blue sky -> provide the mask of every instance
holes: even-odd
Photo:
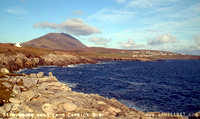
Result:
[[[64,32],[72,35],[88,46],[98,46],[111,48],[132,49],[140,49],[163,50],[191,54],[200,55],[200,0],[1,0],[0,9],[0,20],[1,18],[0,27],[1,25],[0,34],[0,42],[13,42],[11,43],[28,41],[51,32]]]

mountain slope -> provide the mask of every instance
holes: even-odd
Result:
[[[59,50],[71,50],[85,48],[88,46],[83,45],[80,41],[73,37],[67,34],[63,33],[50,33],[48,34],[43,36],[36,39],[34,39],[30,41],[23,43],[22,46],[28,46],[40,48],[54,49]]]

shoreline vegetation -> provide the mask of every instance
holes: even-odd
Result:
[[[188,118],[188,116],[181,114],[175,114],[155,112],[144,112],[138,111],[134,109],[129,108],[121,103],[114,99],[107,99],[103,97],[96,94],[88,94],[80,93],[72,91],[68,86],[58,81],[54,75],[50,71],[49,76],[46,76],[41,72],[37,74],[31,74],[29,75],[12,73],[15,71],[26,68],[32,68],[40,66],[48,66],[52,65],[59,66],[66,66],[76,64],[97,63],[100,61],[116,61],[120,60],[141,61],[149,61],[173,59],[200,59],[200,56],[185,55],[168,52],[161,51],[139,50],[122,50],[99,48],[88,48],[77,50],[66,51],[56,50],[52,50],[39,48],[27,47],[28,46],[21,47],[17,47],[12,44],[0,44],[0,70],[1,68],[0,77],[0,117],[4,118],[8,117],[15,118],[39,118],[37,117],[54,119],[58,118],[81,119],[85,118],[98,119],[152,119],[156,118],[161,119],[184,119]],[[195,113],[189,117],[190,118],[200,118],[200,113]]]

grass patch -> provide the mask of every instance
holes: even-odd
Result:
[[[26,47],[26,46],[19,48],[15,46],[12,44],[4,44],[0,43],[0,53],[2,53],[6,55],[6,56],[15,55],[18,53],[21,53],[27,56],[28,58],[33,57],[40,57],[40,56],[48,54],[52,52],[52,50],[44,49],[40,48]]]

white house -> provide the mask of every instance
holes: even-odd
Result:
[[[18,47],[23,47],[19,44],[21,43],[16,43],[15,46]]]

